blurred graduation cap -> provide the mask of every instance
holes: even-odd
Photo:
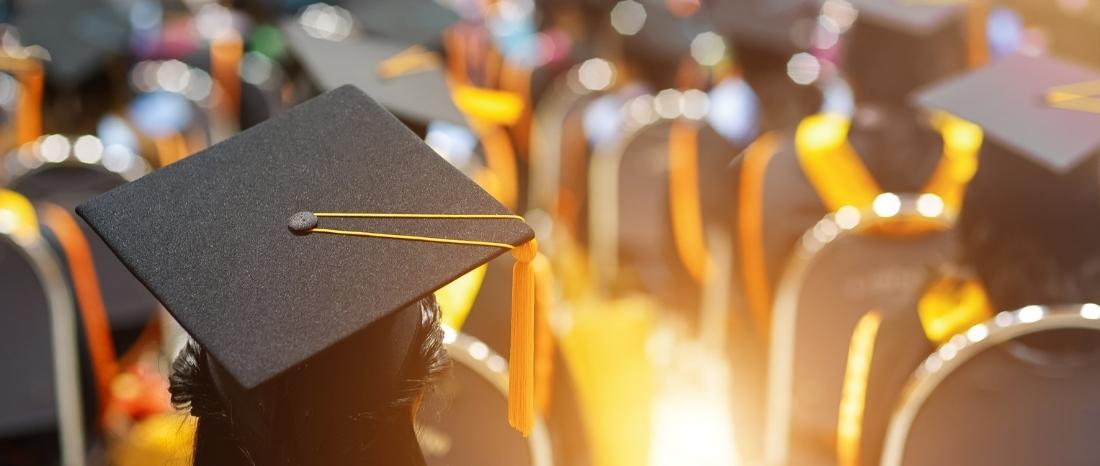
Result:
[[[326,38],[318,34],[313,34],[303,26],[301,21],[287,20],[282,25],[287,43],[316,85],[323,91],[329,91],[347,84],[355,85],[373,97],[388,110],[403,120],[424,126],[435,119],[461,125],[466,125],[466,119],[453,102],[440,57],[433,52],[409,43],[379,38],[365,38],[353,32],[342,38]],[[403,60],[402,55],[410,66],[406,69],[393,71],[383,68]]]
[[[1055,174],[1068,173],[1096,154],[1100,146],[1100,74],[1096,71],[1051,57],[1031,57],[1018,55],[1003,59],[976,72],[938,84],[919,93],[914,99],[923,107],[948,112],[981,126],[988,138],[1015,156],[1026,159]]]
[[[984,61],[984,30],[978,31],[979,22],[970,20],[968,13],[974,8],[962,1],[912,0],[852,0],[858,15],[844,42],[844,71],[858,98],[871,101],[904,102],[910,93],[943,78],[965,71],[969,64],[979,65]]]
[[[632,0],[627,0],[619,4],[636,3],[644,10],[644,19],[640,27],[636,31],[620,32],[623,36],[623,54],[627,62],[637,66],[651,84],[659,88],[675,87],[675,77],[681,60],[690,55],[691,42],[699,34],[706,30],[704,25],[694,17],[685,18],[673,14],[662,2],[650,1],[636,2]],[[627,13],[641,16],[641,11]],[[612,23],[616,21],[613,14]]]
[[[718,30],[725,35],[732,38],[735,46],[769,51],[773,53],[790,55],[809,47],[809,30],[801,38],[796,28],[799,22],[806,20],[812,21],[816,12],[816,2],[809,0],[711,0],[708,4],[707,14]]]
[[[346,0],[340,3],[359,20],[363,28],[369,34],[411,44],[422,44],[437,51],[442,48],[443,34],[449,27],[460,20],[458,13],[435,0]]]
[[[368,342],[368,357],[346,363],[378,379],[375,395],[382,397],[401,378],[400,368],[413,343],[419,312],[409,312],[419,299],[510,249],[518,260],[513,300],[513,325],[524,325],[531,312],[531,261],[536,253],[531,229],[432,150],[371,98],[352,86],[344,86],[309,101],[199,153],[85,203],[76,209],[209,354],[232,382],[247,391],[264,385],[291,369],[366,331],[379,337]],[[524,430],[531,426],[530,384],[529,340],[513,340],[512,362],[516,415],[513,424]],[[522,327],[512,334],[522,337],[530,332]]]
[[[916,36],[923,36],[930,35],[942,29],[965,14],[968,8],[966,2],[962,0],[953,1],[919,0],[850,0],[859,12],[858,21],[868,22]]]
[[[80,84],[99,71],[109,59],[124,54],[129,44],[130,24],[126,12],[121,10],[112,2],[101,0],[36,0],[32,2],[25,2],[15,17],[15,25],[19,31],[24,45],[40,45],[49,52],[50,59],[46,64],[46,76],[48,81],[61,86],[70,87]]]
[[[1056,261],[1029,265],[1034,271],[1041,265],[1057,264],[1067,269],[1097,256],[1095,238],[1100,234],[1100,185],[1095,157],[1100,150],[1100,72],[1052,57],[1031,57],[1019,55],[1003,58],[982,69],[921,91],[915,97],[916,103],[928,109],[950,113],[979,125],[984,131],[984,141],[977,173],[967,189],[959,227],[963,239],[979,251],[973,253],[979,267],[988,264],[991,269],[982,273],[994,274],[1005,265],[994,258],[1021,255],[1020,246],[1038,247],[1044,258]],[[994,250],[1011,246],[1017,248],[1009,251]]]

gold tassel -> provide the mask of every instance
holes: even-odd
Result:
[[[532,240],[513,249],[512,253],[516,261],[513,271],[510,354],[509,361],[509,424],[527,438],[533,428],[534,422],[534,330],[535,280],[533,262],[538,255],[537,240]]]
[[[554,371],[555,342],[550,322],[550,314],[552,307],[553,293],[552,272],[550,262],[541,252],[536,257],[532,263],[535,280],[535,307],[534,311],[535,325],[535,339],[534,366],[535,387],[534,396],[536,412],[545,418],[550,408]]]

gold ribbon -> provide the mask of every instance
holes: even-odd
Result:
[[[1096,80],[1054,87],[1048,90],[1046,96],[1046,103],[1051,107],[1100,114],[1100,80]]]

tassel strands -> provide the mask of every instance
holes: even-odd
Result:
[[[538,255],[537,241],[535,239],[513,249],[512,253],[516,262],[513,269],[510,354],[509,361],[509,424],[526,437],[532,431],[534,423],[534,393],[535,375],[534,371],[535,283],[535,274],[533,262]]]

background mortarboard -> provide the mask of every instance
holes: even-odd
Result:
[[[462,125],[466,125],[466,120],[453,102],[443,68],[411,73],[386,79],[379,75],[379,65],[386,60],[404,51],[414,44],[400,42],[387,39],[368,39],[354,34],[340,41],[336,41],[310,36],[297,21],[286,20],[282,25],[286,41],[307,72],[322,91],[328,91],[347,84],[355,85],[373,97],[388,110],[403,120],[424,124],[434,120],[442,120]]]
[[[1100,73],[1065,61],[1049,57],[1030,57],[1020,55],[1005,58],[973,73],[935,85],[920,92],[915,98],[922,107],[945,111],[982,126],[986,137],[1009,149],[1015,154],[1045,167],[1054,173],[1066,173],[1100,150],[1100,112],[1055,107],[1047,102],[1048,96],[1067,86],[1089,82],[1100,82]],[[1077,96],[1078,101],[1088,101],[1097,97]]]
[[[643,26],[635,34],[622,36],[623,52],[626,61],[639,69],[649,83],[658,88],[670,88],[676,85],[675,79],[681,60],[690,56],[690,45],[696,35],[706,30],[705,25],[699,20],[698,15],[687,18],[676,16],[662,2],[652,1],[642,1],[646,14]]]
[[[808,33],[804,39],[806,43],[799,43],[794,26],[802,20],[812,21],[816,12],[816,2],[809,0],[710,0],[706,13],[718,31],[731,38],[736,46],[745,46],[756,49],[768,50],[774,53],[790,55],[807,48],[809,39]]]
[[[123,55],[128,47],[130,25],[125,11],[118,9],[113,3],[102,0],[35,0],[26,3],[15,16],[15,24],[19,31],[23,45],[40,45],[50,53],[50,59],[46,64],[46,77],[49,82],[66,87],[76,86],[100,70],[104,62],[115,56]]]
[[[368,96],[348,85],[316,98],[206,150],[84,204],[77,210],[207,351],[245,388],[255,387],[415,301],[503,252],[500,248],[314,234],[299,237],[288,230],[287,219],[298,211],[506,214],[503,207],[435,153]],[[534,233],[519,221],[455,220],[373,220],[325,219],[326,227],[525,244]]]
[[[435,0],[345,0],[341,4],[355,16],[368,34],[375,35],[411,44],[421,44],[437,50],[442,48],[442,38],[444,31],[460,19],[457,13]]]
[[[929,1],[884,0],[858,0],[853,2],[858,12],[855,22],[845,36],[843,47],[843,72],[858,101],[904,106],[909,95],[921,87],[965,71],[972,60],[977,61],[977,44],[970,44],[971,22],[967,20],[968,6],[955,3],[946,4]]]
[[[859,12],[858,20],[877,24],[885,28],[896,30],[916,36],[928,35],[938,31],[967,11],[966,1],[954,1],[882,0],[850,0]]]

